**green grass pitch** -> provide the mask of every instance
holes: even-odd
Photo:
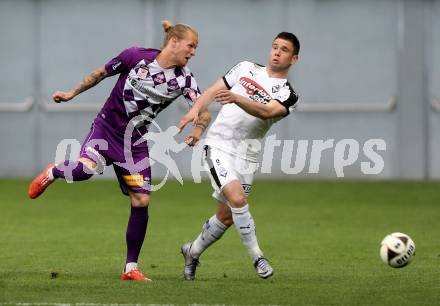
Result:
[[[28,180],[0,180],[0,304],[35,303],[154,304],[343,305],[440,305],[440,182],[350,182],[341,180],[329,182],[301,181],[256,181],[249,200],[252,213],[256,222],[260,245],[276,270],[274,277],[268,280],[258,279],[234,228],[230,228],[222,239],[203,254],[195,282],[183,282],[182,277],[182,258],[179,252],[181,244],[195,238],[205,220],[214,212],[216,202],[210,197],[211,189],[208,183],[196,184],[185,182],[184,187],[172,181],[152,195],[149,228],[140,259],[140,267],[154,282],[150,284],[119,281],[125,255],[125,231],[129,209],[128,199],[120,194],[116,181],[95,180],[73,184],[57,182],[39,199],[32,201],[27,198]],[[379,244],[384,235],[398,230],[411,235],[417,246],[416,257],[410,265],[401,269],[388,268],[379,258]]]

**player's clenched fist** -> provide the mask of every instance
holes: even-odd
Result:
[[[74,96],[72,92],[68,92],[56,91],[53,95],[52,97],[55,103],[65,102],[71,100]]]

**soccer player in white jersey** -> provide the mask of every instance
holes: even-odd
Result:
[[[273,123],[287,116],[293,109],[299,98],[287,80],[290,67],[297,62],[300,44],[296,36],[291,33],[283,32],[278,34],[273,41],[267,66],[263,66],[247,61],[240,62],[222,78],[218,80],[201,95],[191,109],[183,118],[179,125],[181,130],[190,122],[197,124],[198,116],[215,100],[223,105],[216,119],[207,132],[205,149],[205,163],[209,169],[214,190],[213,197],[218,200],[216,213],[203,225],[201,232],[194,241],[184,244],[181,249],[185,261],[184,280],[194,280],[199,258],[208,247],[221,238],[225,232],[233,223],[244,245],[247,249],[259,277],[266,279],[273,275],[273,270],[260,248],[257,240],[254,221],[250,212],[247,198],[252,186],[253,172],[248,169],[256,169],[260,146],[255,145],[255,140],[261,141]]]
[[[89,133],[81,148],[79,159],[74,161],[67,160],[57,165],[51,164],[31,183],[28,193],[30,198],[34,199],[40,196],[48,186],[57,179],[76,181],[88,180],[96,173],[102,173],[105,166],[113,165],[122,192],[130,198],[131,210],[126,232],[127,255],[124,269],[121,275],[121,280],[152,281],[138,269],[138,259],[146,233],[149,218],[148,209],[150,198],[151,171],[148,160],[149,156],[147,143],[144,141],[151,123],[156,116],[180,96],[184,96],[191,105],[200,94],[196,80],[187,66],[188,61],[194,56],[198,42],[198,34],[191,26],[183,24],[172,25],[168,20],[162,22],[165,33],[164,45],[161,50],[136,47],[128,48],[89,75],[74,89],[68,92],[58,91],[54,93],[53,100],[58,103],[69,101],[77,95],[94,86],[108,76],[120,75],[108,99],[94,120]],[[187,143],[191,145],[197,142],[203,130],[200,126],[205,126],[210,122],[209,114],[205,112],[202,119],[190,134],[191,138]]]

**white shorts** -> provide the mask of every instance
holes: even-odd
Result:
[[[204,164],[210,174],[211,183],[214,190],[212,196],[216,199],[223,203],[228,204],[227,200],[223,195],[222,190],[224,186],[234,180],[238,180],[242,184],[246,197],[248,196],[251,191],[254,173],[257,169],[258,164],[227,153],[217,148],[206,145],[204,147]]]

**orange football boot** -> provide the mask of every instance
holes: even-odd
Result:
[[[127,272],[122,272],[121,277],[122,280],[132,280],[137,281],[152,282],[152,280],[144,276],[141,271],[137,268],[135,268]]]
[[[54,163],[49,163],[46,167],[32,182],[29,187],[28,192],[29,198],[34,199],[41,195],[44,191],[54,180],[49,177],[48,172],[50,169],[54,167]]]

